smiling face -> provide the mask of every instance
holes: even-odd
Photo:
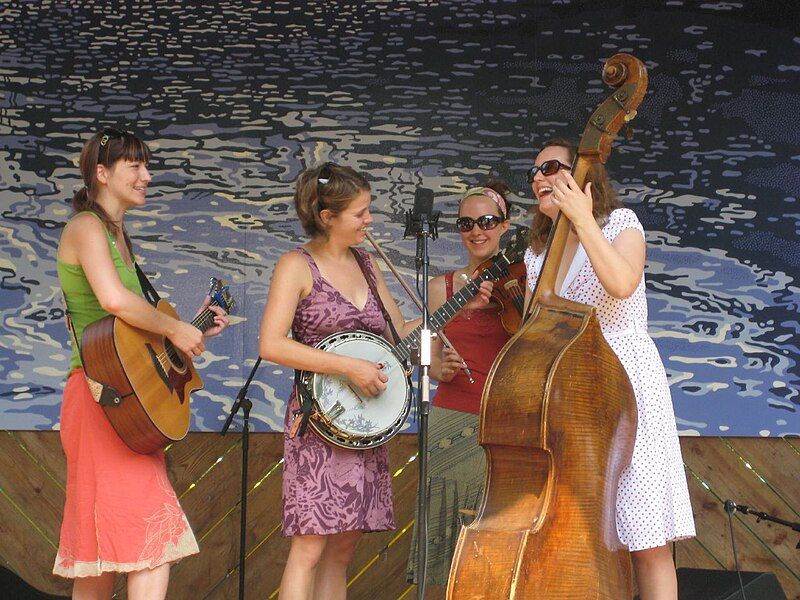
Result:
[[[557,171],[554,175],[546,176],[540,171],[537,172],[531,184],[532,190],[539,202],[539,210],[553,220],[559,211],[552,203],[551,198],[554,184],[561,175],[561,170]],[[572,163],[572,158],[568,149],[562,146],[548,146],[541,150],[537,156],[535,161],[535,165],[539,166],[546,161],[555,159],[564,164],[568,165]]]
[[[362,190],[351,200],[344,210],[336,214],[327,209],[321,211],[320,216],[327,227],[327,232],[330,239],[340,241],[349,246],[356,246],[365,240],[367,227],[374,221],[370,213],[371,195],[369,190]]]
[[[124,159],[117,160],[109,169],[102,165],[98,165],[97,179],[107,186],[108,193],[125,207],[144,205],[145,201],[147,188],[152,179],[152,177],[147,168],[147,164],[143,162]]]
[[[495,255],[499,250],[500,238],[509,229],[510,223],[507,219],[493,229],[483,230],[475,223],[470,231],[460,233],[462,243],[466,248],[472,259],[481,262]],[[470,217],[475,220],[485,215],[493,215],[501,218],[500,210],[496,203],[486,195],[469,196],[462,201],[459,208],[459,217]]]

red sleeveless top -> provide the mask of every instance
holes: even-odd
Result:
[[[480,413],[480,401],[488,373],[499,351],[508,340],[509,336],[502,326],[499,311],[492,307],[477,310],[463,309],[444,327],[444,332],[470,368],[475,383],[470,383],[464,371],[460,369],[452,381],[439,383],[436,393],[432,401],[434,406],[476,414]],[[453,295],[453,271],[445,275],[447,299]]]

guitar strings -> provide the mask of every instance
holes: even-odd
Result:
[[[203,331],[213,322],[214,313],[207,309],[191,320],[190,324]],[[165,346],[165,350],[155,355],[164,370],[168,367],[165,363],[165,359],[170,360],[170,362],[174,362],[180,358],[176,352],[173,345]],[[215,300],[210,303],[211,306],[219,306],[218,302]]]

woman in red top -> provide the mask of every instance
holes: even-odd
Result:
[[[482,497],[486,467],[484,452],[477,439],[481,396],[488,372],[497,354],[509,338],[501,323],[497,305],[490,303],[481,308],[464,308],[444,328],[444,332],[457,351],[444,346],[439,338],[433,341],[430,375],[439,382],[429,417],[428,456],[429,488],[430,492],[426,581],[433,586],[446,586],[455,545],[460,531],[462,511],[475,511]],[[505,198],[509,188],[500,180],[491,180],[483,186],[469,189],[462,198],[456,223],[462,242],[468,253],[468,261],[465,266],[431,280],[429,286],[429,302],[431,311],[437,310],[473,276],[479,265],[499,252],[500,238],[510,227],[509,214],[510,205]],[[416,548],[417,530],[415,525],[407,576],[410,581],[417,582]],[[463,369],[464,360],[472,373],[473,384]]]

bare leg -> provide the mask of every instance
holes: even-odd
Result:
[[[633,565],[639,588],[639,593],[641,600],[678,600],[676,572],[669,546],[665,545],[659,547],[632,552]]]
[[[166,596],[169,579],[170,563],[165,563],[153,569],[146,569],[129,573],[127,577],[127,591],[129,600],[163,600]]]
[[[115,573],[111,572],[107,572],[95,577],[83,577],[75,578],[73,585],[72,600],[109,600],[112,596],[115,578]]]
[[[359,540],[364,532],[358,531],[352,531],[330,535],[317,568],[314,586],[314,591],[317,598],[323,598],[327,600],[345,600],[347,585],[346,572]]]
[[[318,564],[325,548],[328,536],[312,535],[300,535],[292,537],[291,545],[289,554],[280,584],[279,600],[311,600],[313,595],[319,597],[313,590],[314,579]]]

